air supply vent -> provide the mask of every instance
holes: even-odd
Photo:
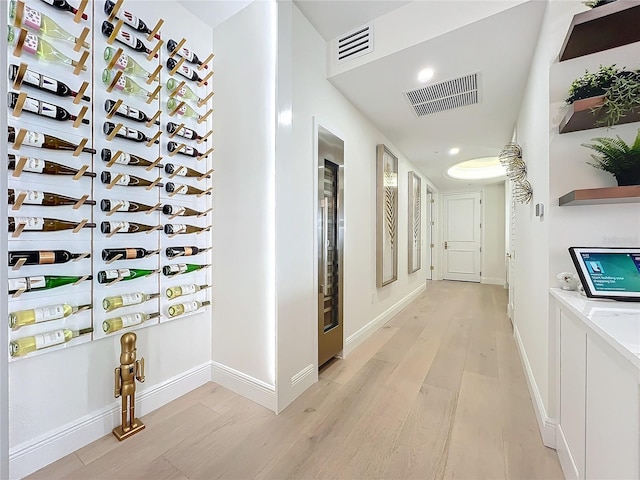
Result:
[[[337,38],[337,58],[338,62],[343,62],[364,55],[373,51],[373,24],[370,23],[353,30]]]
[[[418,117],[470,105],[477,104],[479,99],[478,84],[478,79],[479,73],[477,72],[465,76],[441,82],[418,89],[407,92],[405,94],[415,111]]]

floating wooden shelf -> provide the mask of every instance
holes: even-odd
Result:
[[[569,110],[559,126],[559,132],[560,134],[597,128],[605,126],[601,121],[605,118],[605,111],[601,110],[594,112],[592,110],[603,105],[604,97],[599,96],[585,99],[578,100],[569,106]],[[621,117],[617,124],[631,123],[640,121],[640,109],[637,109],[632,112],[628,113],[623,117]]]
[[[626,186],[602,188],[573,190],[559,198],[559,206],[589,205],[600,204],[629,203],[640,203],[640,185],[633,185],[631,186]]]
[[[620,0],[575,15],[570,26],[559,55],[559,61],[562,61],[602,51],[640,41],[640,2]]]

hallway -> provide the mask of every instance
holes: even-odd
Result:
[[[285,479],[289,478],[480,479],[563,479],[555,451],[543,447],[506,311],[506,290],[499,286],[444,281],[428,283],[426,291],[354,351],[346,360],[334,360],[319,374],[321,379],[278,416],[267,410],[211,382],[142,418],[147,428],[122,444],[110,434],[28,477],[32,479],[186,479]]]

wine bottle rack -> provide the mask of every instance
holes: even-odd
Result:
[[[18,191],[8,213],[17,219],[32,217],[57,218],[77,223],[75,228],[61,232],[35,232],[24,228],[27,220],[17,220],[9,239],[8,251],[68,250],[78,257],[62,264],[26,264],[25,258],[7,267],[11,278],[67,275],[78,279],[72,283],[48,290],[28,291],[21,289],[9,295],[9,313],[67,303],[73,298],[73,306],[89,305],[70,315],[10,330],[10,340],[61,330],[91,331],[54,346],[10,359],[15,361],[115,335],[102,330],[104,320],[134,313],[161,313],[159,317],[128,327],[136,330],[206,312],[212,299],[211,274],[212,191],[213,157],[211,122],[213,114],[212,53],[196,66],[177,50],[167,50],[167,39],[176,38],[181,47],[198,48],[197,39],[184,39],[176,28],[149,9],[142,9],[136,2],[117,0],[109,15],[104,10],[104,1],[70,0],[77,12],[60,11],[37,0],[16,1],[18,12],[15,24],[16,40],[7,50],[10,65],[15,65],[9,86],[18,99],[9,111],[9,125],[15,128],[15,140],[9,144],[9,152],[16,160],[7,172],[9,188]],[[73,42],[42,36],[51,46],[70,59],[69,64],[46,62],[34,55],[32,26],[24,24],[26,8],[39,10],[76,38]],[[103,298],[133,293],[160,294],[140,304],[132,304],[107,312],[102,305]],[[58,121],[33,114],[26,102],[42,101],[68,111],[72,121]],[[28,203],[26,191],[53,193],[77,200],[72,204],[48,207]],[[31,146],[34,132],[58,138],[77,146],[72,151],[48,150]],[[73,95],[64,97],[42,89],[31,79],[37,73],[64,83]],[[107,283],[98,283],[97,273],[111,269],[141,269],[152,273],[130,280],[120,274]],[[125,234],[117,227],[105,235],[99,227],[107,221],[140,223],[151,227],[145,232]],[[140,248],[149,253],[139,258],[117,256],[104,262],[101,250]],[[208,267],[174,276],[163,276],[163,267],[182,263],[204,265]],[[174,163],[202,174],[190,177],[165,173],[162,163],[175,155]],[[200,189],[201,195],[173,195],[163,187],[169,180]],[[170,317],[169,306],[195,301],[206,304],[203,308]],[[203,288],[170,300],[166,288],[193,284]],[[187,117],[166,107],[169,97],[197,112],[197,118]],[[135,51],[118,39],[125,32],[140,39],[149,51]],[[123,11],[142,16],[150,31],[142,33],[129,24],[131,16],[123,21]],[[141,178],[150,184],[137,188],[117,184],[124,174]],[[120,84],[129,77],[145,92],[145,96],[126,94]],[[197,246],[197,254],[166,256],[167,247]],[[187,224],[199,231],[166,234],[165,224]],[[146,140],[138,143],[120,137],[130,129],[141,131]],[[126,165],[126,153],[147,160],[142,166]],[[124,62],[128,57],[145,71],[132,75]],[[197,131],[197,139],[176,135],[183,127]],[[46,172],[61,164],[65,174],[55,175],[41,173],[46,160]],[[187,86],[197,95],[197,100],[183,98],[181,89]],[[190,147],[202,153],[196,157],[175,154]],[[174,76],[180,87],[169,92],[166,81]],[[108,36],[101,33],[104,20],[114,25]],[[182,146],[176,151],[168,152],[167,143],[175,140]],[[198,79],[188,80],[180,73],[188,67]],[[102,161],[100,152],[105,148],[113,152],[109,161]],[[123,105],[126,113],[140,111],[145,115],[137,119],[123,115]],[[173,134],[168,133],[167,124],[172,121],[180,126]],[[144,206],[144,211],[127,211],[133,202]],[[99,204],[107,198],[114,202],[104,212]],[[103,132],[105,121],[116,125],[108,135]],[[108,170],[111,181],[102,184],[100,175]],[[166,59],[175,57],[177,64],[169,70]],[[167,203],[174,207],[170,215],[162,212]],[[106,85],[102,78],[104,70],[111,73]],[[111,100],[111,109],[106,109],[105,100]]]

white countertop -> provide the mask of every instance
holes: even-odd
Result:
[[[568,291],[553,287],[550,292],[560,303],[577,316],[591,330],[602,338],[640,369],[640,302],[622,302],[610,300],[597,300],[589,299],[575,291]]]

